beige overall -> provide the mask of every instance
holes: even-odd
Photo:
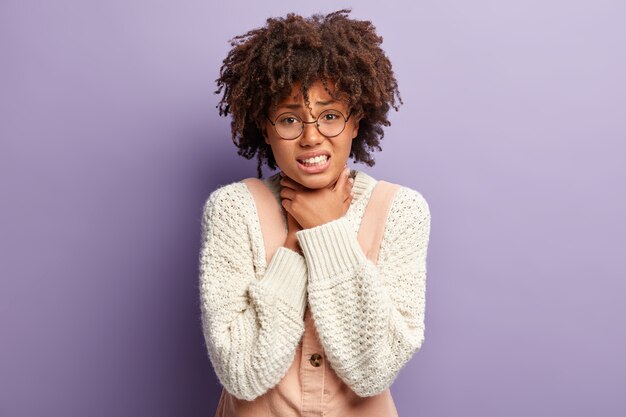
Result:
[[[223,388],[215,417],[315,417],[319,416],[336,417],[398,417],[397,411],[389,388],[375,396],[367,397],[359,397],[338,377],[325,358],[324,351],[319,339],[311,313],[307,303],[304,319],[305,331],[296,351],[294,360],[283,379],[274,387],[262,395],[251,401],[239,400]],[[363,216],[357,237],[363,252],[373,263],[377,263],[380,244],[383,237],[385,221],[393,198],[400,185],[379,180],[374,187]],[[255,201],[261,226],[268,265],[277,248],[283,245],[287,235],[286,222],[282,209],[276,198],[263,182],[255,177],[242,180],[248,187]]]

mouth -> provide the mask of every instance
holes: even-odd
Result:
[[[309,158],[297,158],[298,165],[301,170],[306,173],[319,173],[324,171],[330,166],[330,162],[331,156],[326,154],[322,154]]]

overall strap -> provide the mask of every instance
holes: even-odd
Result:
[[[387,216],[395,195],[400,190],[400,185],[381,180],[379,180],[374,187],[364,213],[358,233],[357,237],[362,249],[367,258],[375,264],[377,264],[381,245],[384,233]]]
[[[246,184],[253,197],[259,218],[265,248],[266,258],[266,265],[268,265],[277,249],[285,243],[288,231],[283,217],[282,208],[278,203],[274,195],[264,182],[258,178],[250,177],[241,181]]]

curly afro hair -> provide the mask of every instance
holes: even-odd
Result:
[[[326,15],[316,14],[308,19],[290,12],[285,18],[268,18],[264,27],[251,30],[230,40],[232,48],[222,64],[215,94],[224,93],[217,107],[221,116],[232,114],[231,130],[233,143],[239,148],[238,154],[248,159],[258,155],[258,178],[262,178],[262,165],[265,160],[272,171],[277,168],[271,148],[264,140],[261,124],[270,107],[276,105],[291,92],[295,82],[299,81],[301,93],[308,108],[309,105],[307,90],[315,81],[321,80],[325,89],[336,100],[338,96],[328,86],[327,80],[331,81],[360,119],[358,135],[352,142],[350,154],[354,161],[373,166],[375,162],[368,151],[373,150],[381,151],[380,142],[384,135],[383,127],[391,124],[386,117],[391,106],[397,111],[396,97],[402,103],[391,63],[380,46],[383,37],[377,35],[371,22],[347,18],[352,9],[343,9]]]

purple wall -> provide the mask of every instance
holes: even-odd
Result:
[[[626,270],[622,257],[626,248],[626,157],[626,38],[624,1],[449,1],[423,2],[355,2],[353,17],[374,20],[396,71],[405,105],[393,116],[374,168],[351,164],[376,176],[421,190],[429,202],[433,218],[428,273],[426,340],[422,349],[401,372],[392,389],[401,417],[506,416],[626,416],[626,325]],[[255,162],[240,158],[230,140],[228,120],[217,116],[214,82],[231,37],[264,23],[266,16],[330,11],[350,5],[321,0],[294,9],[289,2],[273,0],[243,7],[235,2],[179,1],[1,1],[0,10],[0,417],[212,416],[220,390],[204,348],[199,318],[197,271],[202,202],[218,185],[255,175]]]

